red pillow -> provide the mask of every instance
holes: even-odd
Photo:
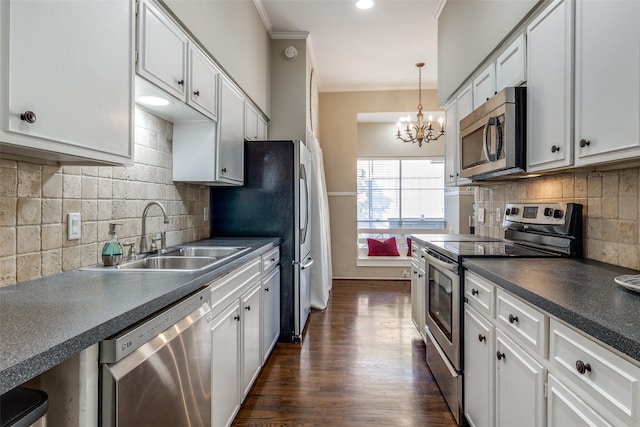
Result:
[[[399,253],[397,249],[396,240],[394,236],[382,242],[378,240],[369,238],[367,239],[368,245],[368,256],[399,256]]]
[[[408,250],[407,251],[407,256],[410,257],[412,256],[412,251],[411,253],[412,248],[411,243],[411,238],[409,237],[406,238]]]

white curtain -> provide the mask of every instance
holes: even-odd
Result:
[[[332,287],[331,245],[330,234],[330,218],[323,162],[322,150],[313,132],[308,132],[306,144],[311,154],[312,161],[311,210],[311,252],[314,259],[310,272],[310,302],[312,307],[318,309],[326,309],[330,291]]]

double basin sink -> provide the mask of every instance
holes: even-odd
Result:
[[[109,270],[114,271],[139,270],[152,271],[194,271],[203,270],[223,261],[235,255],[248,251],[249,247],[206,246],[205,246],[182,246],[173,249],[164,254],[153,255],[148,257],[124,262]]]

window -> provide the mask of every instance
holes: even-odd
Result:
[[[358,175],[357,180],[357,213],[358,229],[382,229],[386,230],[401,229],[424,229],[445,228],[444,195],[444,164],[443,160],[421,159],[359,159],[357,166]]]

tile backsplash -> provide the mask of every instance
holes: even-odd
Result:
[[[149,201],[159,201],[166,209],[171,223],[165,225],[159,207],[151,207],[147,220],[147,236],[157,237],[162,229],[167,229],[167,245],[175,245],[209,237],[209,224],[204,219],[204,209],[209,207],[209,187],[172,182],[172,124],[136,108],[135,127],[135,165],[124,167],[50,166],[9,160],[0,158],[0,287],[21,282],[101,262],[101,250],[108,237],[109,221],[123,224],[116,229],[120,243],[134,241],[138,249],[142,225],[142,211]],[[67,213],[81,212],[81,240],[67,240]]]
[[[504,237],[504,229],[501,224],[503,218],[497,218],[496,211],[499,207],[503,216],[506,202],[522,202],[526,201],[571,202],[584,204],[583,222],[584,246],[584,257],[591,259],[634,269],[640,269],[640,244],[638,224],[639,192],[639,168],[631,168],[602,172],[575,172],[487,185],[475,189],[476,208],[485,208],[485,224],[476,224],[476,232],[481,235],[499,238]]]

